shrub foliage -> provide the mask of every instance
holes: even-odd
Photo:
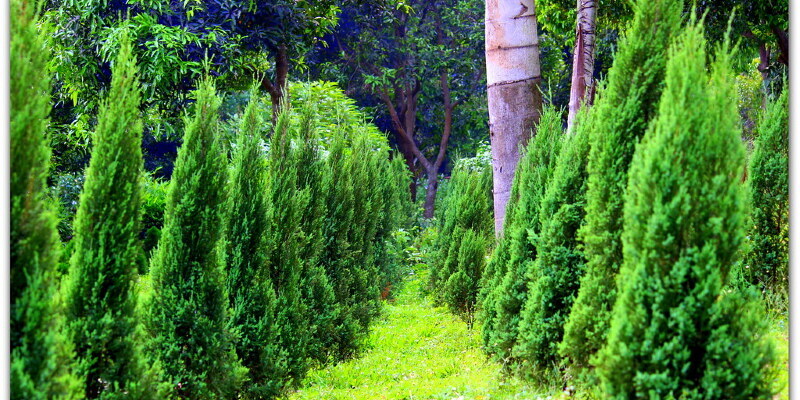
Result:
[[[636,145],[644,133],[650,120],[654,117],[662,89],[668,47],[679,28],[683,4],[682,0],[637,1],[633,23],[627,35],[619,43],[619,50],[609,71],[607,85],[599,95],[593,111],[596,115],[593,126],[588,128],[592,146],[589,153],[585,224],[579,233],[584,245],[586,271],[564,330],[563,342],[560,347],[560,354],[568,358],[575,366],[586,367],[590,357],[604,344],[612,307],[616,296],[615,278],[623,259],[621,243],[623,203],[629,165]]]
[[[751,247],[747,259],[750,272],[750,282],[759,285],[761,288],[788,294],[788,254],[789,190],[788,169],[789,125],[788,91],[784,90],[778,99],[768,105],[765,113],[757,129],[758,134],[749,165],[749,174],[753,208],[752,213],[753,222],[750,232]]]
[[[494,307],[491,311],[486,309],[483,335],[487,349],[499,359],[506,360],[512,357],[512,351],[517,342],[521,310],[527,299],[529,282],[536,254],[536,243],[541,231],[540,207],[546,186],[552,174],[560,150],[563,137],[559,112],[552,106],[545,106],[536,134],[529,144],[520,162],[515,176],[516,198],[513,212],[509,213],[506,220],[505,234],[501,239],[490,263],[498,265],[499,270],[507,271],[495,287],[487,286],[493,291],[491,300],[487,301],[483,307]]]
[[[130,42],[125,38],[114,64],[111,91],[101,106],[89,165],[74,224],[74,252],[70,261],[69,274],[65,282],[67,316],[69,320],[69,332],[79,359],[79,372],[84,380],[86,398],[148,398],[162,393],[160,372],[144,355],[141,343],[139,324],[135,311],[137,296],[133,286],[138,277],[138,264],[143,251],[138,237],[141,220],[141,183],[143,164],[141,153],[142,125],[139,116],[140,93]]]
[[[536,240],[536,258],[532,267],[528,269],[529,291],[526,301],[522,306],[519,325],[519,336],[517,344],[513,350],[515,356],[521,358],[535,370],[547,368],[557,360],[557,346],[563,335],[563,327],[578,288],[579,281],[583,271],[585,260],[577,234],[585,215],[585,199],[587,175],[586,164],[590,146],[587,128],[592,126],[594,121],[586,111],[581,111],[576,121],[574,133],[565,139],[541,201],[539,215],[541,230]]]
[[[82,397],[82,381],[75,373],[71,344],[63,331],[64,323],[62,306],[55,301],[58,283],[57,276],[60,244],[57,228],[58,221],[55,207],[48,198],[46,180],[49,169],[51,152],[45,135],[50,107],[49,99],[50,79],[47,69],[49,54],[44,45],[43,39],[37,32],[35,2],[24,0],[12,0],[11,9],[15,11],[11,18],[10,71],[12,78],[10,84],[10,201],[11,205],[10,236],[10,388],[12,399],[72,399]]]
[[[477,303],[478,290],[485,265],[487,252],[492,242],[493,230],[491,186],[491,168],[476,158],[459,160],[452,173],[441,208],[443,212],[439,223],[438,242],[436,247],[438,251],[431,271],[429,284],[437,300],[443,302],[455,313],[460,315],[471,323]]]
[[[669,53],[665,77],[666,83],[658,114],[633,158],[625,201],[623,240],[624,261],[618,281],[620,292],[613,310],[608,341],[598,354],[596,364],[606,398],[644,397],[737,399],[770,398],[774,349],[766,331],[765,320],[758,304],[741,292],[723,293],[731,266],[737,263],[744,237],[747,206],[746,192],[741,181],[745,157],[727,46],[719,49],[709,75],[706,71],[706,47],[701,24],[691,22]]]
[[[218,398],[231,398],[240,389],[248,370],[242,366],[235,351],[235,332],[228,327],[230,312],[228,293],[225,288],[224,251],[221,241],[227,167],[227,161],[218,141],[218,109],[220,101],[210,80],[204,80],[195,93],[196,101],[193,117],[187,119],[183,145],[179,152],[169,189],[162,234],[150,266],[152,293],[146,304],[145,320],[150,337],[150,349],[163,364],[168,381],[172,384],[172,393],[179,398],[205,399]]]

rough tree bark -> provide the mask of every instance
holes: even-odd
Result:
[[[782,63],[788,67],[789,57],[789,41],[788,32],[785,31],[775,26],[771,26],[771,30],[775,36],[777,41],[778,47],[780,51],[780,55],[777,60]]]
[[[284,45],[280,45],[276,54],[275,67],[276,74],[274,83],[266,76],[261,77],[261,88],[269,93],[271,101],[273,113],[273,123],[277,118],[285,92],[288,78],[289,60],[287,47]]]
[[[514,173],[520,157],[519,149],[531,136],[541,114],[542,100],[539,84],[541,79],[540,72],[539,44],[534,0],[487,0],[485,8],[485,52],[487,68],[487,85],[490,137],[493,169],[493,185],[495,224],[495,232],[498,237],[502,235],[507,202],[510,196]]]
[[[573,65],[570,96],[567,131],[571,132],[575,117],[584,99],[586,104],[591,104],[594,90],[593,78],[595,49],[596,8],[597,4],[596,0],[577,0],[576,38],[573,56]]]

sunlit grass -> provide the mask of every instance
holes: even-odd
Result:
[[[535,398],[537,394],[547,396],[546,390],[536,390],[516,379],[504,379],[499,364],[489,361],[481,349],[480,327],[469,330],[464,322],[440,307],[434,307],[420,295],[421,279],[413,277],[406,283],[394,302],[386,305],[383,319],[375,324],[368,341],[368,350],[359,358],[323,369],[310,371],[299,390],[291,395],[291,399],[494,399]]]
[[[385,304],[384,317],[375,324],[367,342],[367,348],[361,357],[329,367],[310,371],[298,390],[290,395],[289,399],[328,399],[332,400],[369,399],[411,400],[426,399],[548,399],[555,400],[569,398],[557,387],[539,387],[516,378],[503,375],[499,364],[488,359],[481,349],[480,325],[470,331],[464,322],[441,307],[435,307],[422,295],[421,286],[426,277],[413,277],[407,280],[394,302]],[[788,327],[785,314],[770,315],[773,322],[770,334],[775,338],[782,372],[775,383],[775,389],[780,391],[779,399],[788,399]],[[576,388],[578,398],[592,397],[586,388]]]

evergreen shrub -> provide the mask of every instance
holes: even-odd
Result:
[[[577,292],[585,261],[582,246],[577,235],[585,216],[587,169],[587,160],[590,147],[588,128],[594,125],[593,113],[585,107],[578,114],[573,133],[565,139],[539,206],[540,232],[535,239],[536,259],[527,270],[529,284],[527,298],[520,312],[517,343],[512,350],[514,357],[520,358],[523,371],[535,371],[548,369],[557,362],[557,346],[563,335],[563,326]]]
[[[517,198],[513,215],[506,220],[505,233],[500,242],[491,262],[504,265],[501,269],[506,270],[505,275],[493,289],[493,312],[485,314],[493,316],[492,321],[485,321],[484,330],[487,350],[501,360],[508,360],[512,355],[512,351],[517,342],[521,310],[527,299],[530,273],[537,255],[536,245],[541,229],[539,210],[544,193],[554,168],[560,150],[563,137],[560,114],[555,107],[549,105],[544,108],[537,130],[537,134],[529,143],[522,157],[515,176]]]
[[[64,331],[63,310],[56,300],[60,246],[55,203],[49,199],[46,181],[49,172],[51,151],[45,134],[50,108],[51,79],[46,67],[50,56],[41,35],[37,33],[37,10],[34,1],[12,0],[10,22],[10,73],[13,78],[10,82],[10,275],[10,399],[77,399],[83,396],[82,379],[76,374],[71,343]]]
[[[483,156],[458,160],[447,185],[441,205],[441,219],[437,222],[438,230],[435,256],[429,279],[429,286],[436,300],[445,304],[453,312],[471,324],[478,301],[478,291],[486,261],[486,256],[491,247],[493,239],[491,183],[491,169]]]
[[[210,79],[205,78],[194,93],[196,100],[193,118],[187,115],[184,142],[178,153],[167,198],[162,235],[151,261],[150,270],[151,295],[146,299],[144,317],[149,337],[149,349],[162,363],[174,396],[180,398],[203,399],[232,398],[245,381],[248,370],[239,362],[235,349],[236,331],[228,327],[231,313],[228,294],[225,287],[224,248],[221,241],[226,192],[227,161],[218,139],[218,110],[220,102]]]
[[[589,357],[600,349],[605,342],[611,310],[617,293],[615,279],[623,259],[621,243],[623,203],[629,166],[636,146],[654,115],[662,91],[668,47],[680,28],[683,4],[682,0],[658,0],[654,1],[638,1],[634,9],[634,20],[626,36],[620,40],[619,48],[609,73],[606,87],[600,92],[593,108],[597,116],[589,134],[592,145],[589,153],[585,224],[578,235],[583,242],[586,261],[586,271],[565,327],[560,352],[574,366],[582,369],[588,366]]]
[[[769,335],[761,307],[749,293],[724,291],[731,267],[738,262],[744,238],[748,199],[741,179],[745,160],[728,44],[718,49],[709,74],[702,25],[692,20],[669,52],[665,78],[666,84],[657,116],[638,147],[631,164],[624,208],[623,250],[624,260],[618,279],[619,294],[612,313],[608,342],[597,354],[595,362],[605,398],[764,399],[773,398],[771,387],[775,365],[774,345]]]
[[[143,165],[141,150],[142,123],[139,115],[140,91],[130,42],[125,35],[113,66],[111,91],[101,106],[94,136],[92,152],[74,224],[74,252],[70,261],[69,273],[64,283],[70,337],[75,347],[79,361],[79,372],[84,380],[86,397],[92,399],[133,398],[142,399],[165,395],[161,371],[143,352],[140,324],[135,314],[137,295],[134,285],[138,278],[138,267],[142,253],[139,231],[141,220],[141,180]]]
[[[751,283],[758,285],[763,290],[768,290],[788,295],[788,264],[789,182],[788,177],[789,123],[788,92],[785,88],[776,101],[770,102],[757,128],[757,137],[749,165],[749,176],[752,200],[752,224],[749,234],[751,243],[746,262],[748,267],[745,274]]]
[[[271,243],[267,242],[269,223],[267,196],[267,172],[266,155],[263,149],[261,129],[263,122],[256,108],[259,98],[251,99],[240,122],[229,180],[225,224],[226,287],[231,309],[230,324],[241,333],[235,345],[238,357],[249,370],[248,381],[243,385],[241,397],[251,399],[277,398],[283,387],[285,374],[281,351],[277,342],[278,327],[275,323],[276,294],[269,276],[268,262]]]

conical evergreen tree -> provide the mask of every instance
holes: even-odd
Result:
[[[278,307],[284,318],[289,318],[280,325],[286,329],[281,339],[289,352],[289,377],[299,381],[308,369],[307,358],[323,363],[328,361],[334,341],[334,322],[338,311],[333,290],[320,259],[324,243],[322,232],[326,209],[322,183],[324,168],[319,142],[314,125],[315,109],[310,101],[302,107],[299,122],[290,124],[291,111],[287,104],[275,125],[270,146],[270,177],[268,190],[270,194],[273,217],[270,231],[271,241],[277,245],[271,257],[273,280],[279,293],[279,301],[295,302],[293,290],[297,289],[303,306],[295,304]],[[287,291],[281,299],[283,289]]]
[[[180,398],[203,399],[232,398],[240,388],[248,371],[237,358],[234,333],[227,327],[230,316],[228,295],[225,289],[224,250],[220,242],[225,202],[227,160],[219,144],[218,111],[220,103],[211,80],[206,78],[195,93],[196,99],[194,118],[187,118],[183,145],[179,151],[171,181],[166,206],[163,233],[150,265],[152,295],[146,302],[145,322],[151,339],[148,347],[158,356],[173,387],[173,393]]]
[[[270,247],[267,239],[269,223],[268,206],[266,201],[267,189],[267,171],[266,158],[261,146],[261,131],[262,121],[257,110],[258,98],[252,98],[246,108],[240,125],[233,158],[233,169],[230,173],[225,234],[226,240],[227,290],[231,307],[231,325],[242,333],[236,344],[236,351],[244,366],[249,369],[249,378],[242,390],[242,397],[257,399],[277,397],[282,388],[285,372],[281,363],[281,351],[277,344],[277,330],[274,319],[276,299],[275,291],[269,277],[268,262]]]
[[[163,394],[160,371],[145,359],[140,343],[138,324],[135,314],[136,298],[134,283],[138,278],[137,262],[142,250],[138,238],[140,221],[141,183],[143,164],[141,152],[142,125],[139,115],[140,95],[135,65],[130,42],[124,34],[119,53],[114,63],[111,89],[101,108],[93,140],[93,149],[74,225],[74,252],[70,261],[69,274],[64,284],[70,335],[80,360],[80,374],[85,379],[86,398],[149,398]]]
[[[788,295],[788,256],[789,184],[788,175],[789,123],[788,91],[784,90],[778,99],[768,105],[765,113],[758,127],[758,135],[749,165],[749,172],[753,209],[753,225],[749,236],[752,243],[747,259],[749,281],[765,289],[776,291]]]
[[[308,321],[308,307],[302,295],[303,263],[301,252],[302,227],[300,223],[304,209],[302,205],[308,203],[309,192],[297,190],[297,166],[290,162],[289,157],[293,156],[287,107],[283,107],[274,125],[270,142],[268,173],[268,202],[270,206],[270,225],[268,241],[275,244],[270,255],[269,263],[270,279],[274,285],[277,297],[276,310],[276,324],[279,328],[277,344],[284,351],[286,366],[286,374],[284,378],[289,385],[300,381],[308,369],[307,354],[312,331]]]
[[[492,224],[491,169],[477,157],[459,160],[453,170],[440,210],[442,210],[436,246],[439,250],[431,270],[429,285],[435,298],[446,305],[453,312],[459,315],[471,325],[478,300],[478,291],[485,265],[486,254],[492,241]]]
[[[597,116],[589,134],[592,145],[589,155],[586,203],[586,222],[579,234],[584,242],[584,253],[587,261],[585,274],[564,330],[564,339],[559,351],[575,366],[586,367],[590,356],[604,344],[612,307],[616,296],[615,277],[623,260],[621,239],[623,201],[629,165],[636,145],[656,112],[656,106],[661,95],[668,47],[680,26],[683,0],[648,0],[636,2],[634,20],[629,32],[619,43],[619,50],[609,71],[607,85],[594,106]]]
[[[499,245],[508,249],[505,253],[498,252],[496,256],[501,257],[506,254],[506,259],[499,258],[493,262],[506,264],[507,273],[498,286],[494,288],[495,308],[494,313],[487,314],[495,316],[491,323],[486,322],[484,336],[487,340],[486,348],[499,359],[506,360],[512,356],[512,349],[517,343],[521,309],[527,299],[530,274],[528,270],[532,267],[536,256],[535,244],[541,229],[539,210],[544,193],[554,168],[563,138],[560,114],[553,106],[545,106],[537,130],[537,134],[530,142],[518,168],[519,179],[515,183],[521,187],[516,189],[519,194],[515,212],[507,218],[505,232]]]
[[[743,241],[748,198],[741,182],[745,156],[727,45],[717,52],[710,77],[707,71],[703,28],[693,20],[670,51],[666,69],[666,84],[657,116],[634,155],[625,199],[623,240],[624,260],[618,280],[620,291],[613,309],[608,341],[597,355],[596,364],[605,398],[651,397],[697,399],[770,399],[774,350],[760,306],[739,292],[723,293],[731,266],[737,263]]]
[[[326,271],[332,285],[340,311],[336,321],[335,346],[337,358],[345,358],[354,354],[368,331],[369,324],[379,311],[379,274],[374,245],[378,231],[384,205],[383,190],[380,186],[381,161],[385,163],[387,154],[383,150],[374,152],[364,133],[349,127],[341,126],[330,147],[326,161],[324,188],[327,196],[325,203],[329,205],[324,232],[326,239],[323,258]]]
[[[305,103],[301,113],[300,123],[296,125],[296,131],[292,132],[291,139],[296,144],[288,149],[288,158],[280,161],[288,164],[296,173],[295,187],[298,195],[295,199],[299,214],[299,234],[292,239],[296,241],[299,251],[299,255],[303,269],[301,273],[301,289],[304,301],[308,307],[307,319],[311,329],[307,355],[318,362],[326,363],[331,355],[334,339],[335,321],[339,312],[332,286],[321,262],[321,257],[324,244],[323,227],[327,210],[324,195],[323,179],[325,170],[324,161],[321,156],[321,149],[315,126],[317,110],[311,100]]]
[[[541,229],[536,240],[536,260],[527,270],[529,283],[528,296],[521,310],[517,342],[512,354],[528,364],[524,370],[547,370],[557,361],[557,346],[563,335],[563,326],[577,291],[585,260],[577,232],[583,222],[585,214],[585,199],[587,174],[586,167],[590,146],[588,130],[594,123],[592,111],[584,107],[576,118],[574,133],[565,139],[550,180],[547,184],[539,210]]]
[[[55,301],[58,283],[57,277],[60,243],[56,227],[58,222],[54,206],[48,202],[46,180],[49,168],[50,152],[45,135],[49,110],[50,75],[46,72],[49,55],[42,38],[37,32],[35,2],[24,0],[12,0],[10,60],[10,104],[11,221],[10,240],[10,291],[10,390],[12,399],[72,399],[82,397],[83,389],[81,380],[75,373],[71,343],[63,332],[64,322],[61,306]]]

